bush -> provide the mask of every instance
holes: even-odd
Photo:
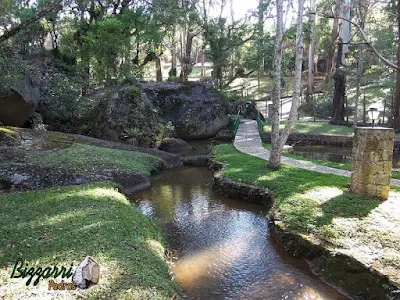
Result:
[[[69,131],[76,123],[85,108],[84,102],[81,100],[83,99],[80,95],[80,88],[79,84],[70,79],[66,76],[60,73],[56,73],[48,76],[46,80],[49,88],[49,103],[41,103],[38,107],[38,111],[43,117],[43,121],[51,127],[51,129],[61,131]]]

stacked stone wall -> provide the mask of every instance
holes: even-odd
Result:
[[[377,197],[383,200],[387,199],[389,195],[393,153],[394,137],[394,131],[390,128],[356,128],[353,143],[352,158],[353,162],[352,167],[352,177],[351,188],[353,192],[363,195]]]

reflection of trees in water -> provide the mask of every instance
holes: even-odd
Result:
[[[339,163],[351,164],[352,160],[351,159],[351,148],[342,148],[326,147],[316,146],[314,147],[310,146],[305,147],[298,147],[294,149],[294,154],[308,159],[315,160],[328,161],[332,162]]]

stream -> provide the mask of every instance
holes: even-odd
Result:
[[[153,178],[151,187],[135,194],[131,199],[142,213],[159,221],[162,225],[168,247],[177,257],[173,268],[175,280],[189,299],[348,299],[311,273],[307,263],[303,260],[295,258],[285,253],[269,234],[266,209],[261,206],[234,200],[222,196],[212,190],[213,174],[206,168],[197,167],[166,171]]]

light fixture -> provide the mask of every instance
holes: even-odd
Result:
[[[372,129],[374,126],[375,121],[378,119],[380,113],[377,108],[370,108],[368,111],[369,120],[370,118],[372,121]]]

